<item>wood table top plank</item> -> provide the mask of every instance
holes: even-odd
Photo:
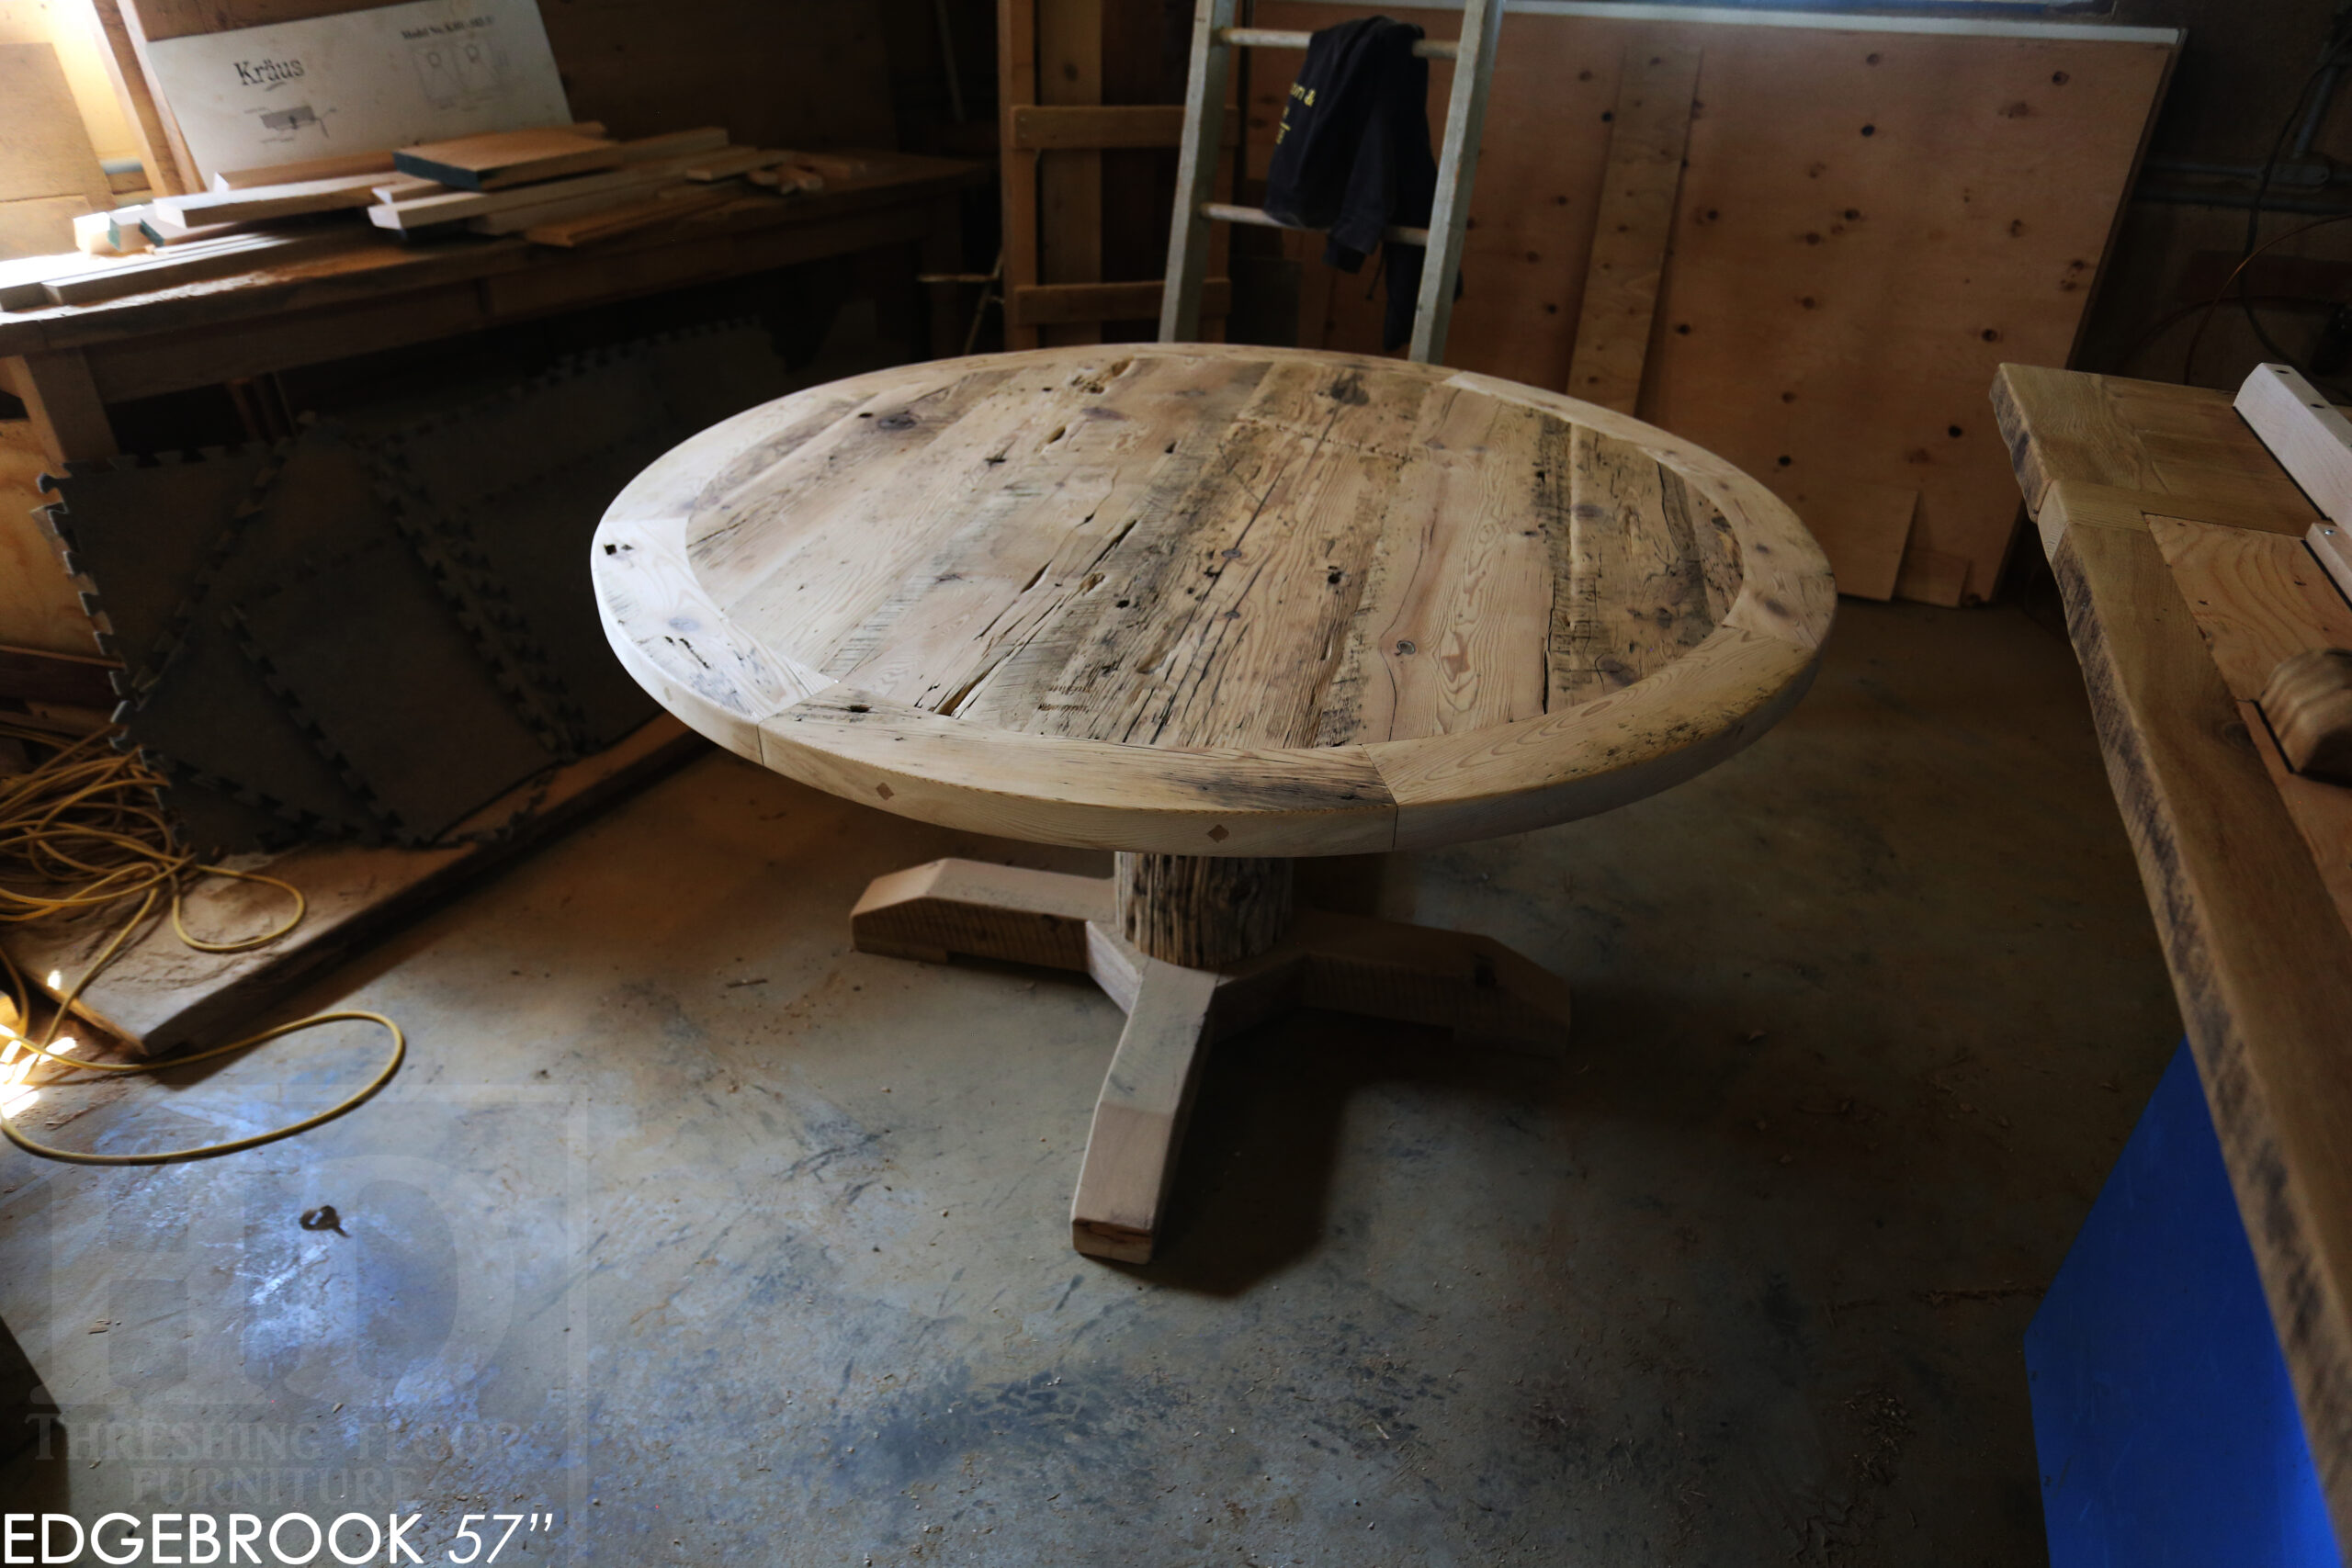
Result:
[[[1351,732],[1328,713],[1322,729],[1329,740],[1373,740],[1481,729],[1543,715],[1549,702],[1547,626],[1555,600],[1543,502],[1545,419],[1521,409],[1446,388],[1419,452],[1407,464],[1384,521],[1382,558],[1386,569],[1369,579],[1358,622],[1369,632],[1347,649],[1367,698]]]
[[[616,650],[689,722],[766,764],[904,813],[1046,840],[1181,853],[1332,853],[1390,845],[1402,829],[1388,767],[1412,779],[1425,834],[1563,815],[1611,796],[1593,777],[1668,782],[1746,742],[1801,692],[1835,606],[1826,562],[1786,508],[1728,466],[1632,419],[1555,396],[1405,362],[1223,345],[1085,346],[906,367],[797,394],[708,431],[650,467],[609,512],[596,558]],[[1425,761],[1411,747],[1467,737],[1470,746]]]

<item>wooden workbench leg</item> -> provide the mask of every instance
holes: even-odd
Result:
[[[62,466],[70,459],[93,459],[113,457],[120,450],[85,355],[78,352],[60,351],[23,356],[6,362],[13,389],[25,403],[46,457]]]
[[[1274,946],[1290,923],[1294,866],[1289,859],[1221,858],[1120,852],[1116,856],[1113,882],[1117,901],[1117,924],[1125,940],[1148,956],[1189,967],[1215,968],[1257,955]]]
[[[1207,1055],[1207,1030],[1220,976],[1210,971],[1176,966],[1149,957],[1142,959],[1138,989],[1095,1109],[1071,1213],[1072,1245],[1081,1254],[1120,1261],[1148,1262],[1160,1230],[1184,1128]]]

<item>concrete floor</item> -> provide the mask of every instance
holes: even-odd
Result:
[[[0,1157],[0,1311],[61,1413],[0,1477],[12,1508],[423,1513],[411,1541],[446,1551],[463,1514],[535,1513],[501,1560],[597,1563],[2021,1564],[2044,1560],[2020,1334],[2177,1037],[2177,1021],[2066,647],[2019,614],[1849,604],[1815,693],[1774,735],[1705,779],[1607,818],[1397,862],[1388,912],[1492,933],[1568,976],[1582,1011],[1565,1066],[1457,1051],[1433,1032],[1308,1014],[1232,1042],[1209,1070],[1162,1261],[1131,1270],[1068,1249],[1066,1205],[1118,1013],[1081,979],[984,966],[930,967],[846,952],[845,912],[868,876],[951,852],[1082,871],[1101,858],[980,840],[875,814],[713,755],[449,908],[309,998],[386,1010],[409,1028],[411,1064],[372,1106],[298,1141],[197,1166],[105,1171]],[[107,1145],[189,1136],[322,1102],[368,1066],[374,1038],[266,1050],[208,1079],[94,1110]],[[330,1202],[343,1232],[298,1226]]]

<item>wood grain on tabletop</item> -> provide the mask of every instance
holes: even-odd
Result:
[[[1747,742],[1802,694],[1835,604],[1826,566],[1788,510],[1737,471],[1662,432],[1561,396],[1422,366],[1290,351],[1189,345],[1063,349],[904,367],[799,393],[704,433],[642,474],[608,512],[595,557],[607,627],[623,660],[690,724],[775,768],[898,812],[1042,840],[1220,855],[1354,852],[1510,831],[1613,806],[1690,775]]]

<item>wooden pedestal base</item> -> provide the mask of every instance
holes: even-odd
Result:
[[[1087,972],[1129,1015],[1097,1103],[1072,1210],[1072,1245],[1083,1254],[1124,1261],[1148,1262],[1161,1221],[1183,1129],[1209,1043],[1295,1007],[1312,1007],[1451,1028],[1464,1040],[1547,1055],[1563,1047],[1570,1013],[1566,983],[1510,949],[1483,937],[1362,917],[1299,909],[1264,951],[1210,968],[1186,968],[1144,953],[1122,934],[1122,914],[1133,920],[1131,878],[1100,879],[944,859],[875,879],[852,913],[853,943],[860,952],[939,962],[959,954]],[[1288,876],[1269,880],[1287,904]]]

